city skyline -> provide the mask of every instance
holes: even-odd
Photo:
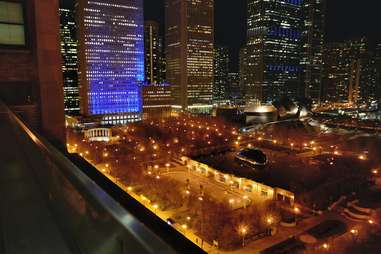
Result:
[[[381,23],[381,17],[376,13],[381,7],[381,2],[370,0],[361,1],[361,4],[353,0],[337,0],[335,1],[327,1],[327,11],[325,35],[326,42],[342,41],[355,38],[366,37],[370,40],[372,46],[381,41],[381,36],[377,31],[375,24]],[[247,14],[246,7],[247,5],[246,0],[237,0],[232,3],[231,1],[219,0],[215,0],[215,44],[221,46],[225,46],[230,49],[231,59],[230,67],[232,71],[238,71],[238,59],[239,49],[246,43],[246,18]],[[144,0],[145,12],[145,19],[151,19],[160,22],[162,34],[164,30],[164,0]],[[354,19],[353,17],[359,17]]]
[[[380,0],[326,0],[0,0],[0,162],[0,253],[119,254],[123,253],[144,254],[249,254],[372,254],[381,252],[381,65]]]

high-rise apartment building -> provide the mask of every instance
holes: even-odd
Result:
[[[213,98],[213,102],[218,103],[222,102],[228,98],[228,84],[229,62],[229,49],[225,47],[221,47],[219,46],[214,48],[214,75]]]
[[[302,70],[301,65],[301,44],[303,25],[302,0],[248,0],[248,14],[247,23],[248,29],[247,38],[247,57],[248,61],[247,68],[247,81],[245,85],[246,97],[249,102],[263,103],[272,101],[282,96],[287,96],[291,98],[298,96],[298,92]]]
[[[361,59],[368,53],[368,42],[364,39],[360,39],[358,40],[352,40],[340,43],[330,43],[326,45],[324,52],[324,87],[325,101],[337,103],[348,103],[357,104],[360,98],[361,82],[360,84],[362,68]]]
[[[145,21],[144,35],[145,41],[145,75],[146,83],[151,84],[160,84],[164,82],[165,78],[165,61],[163,51],[163,42],[162,38],[160,34],[160,30],[159,23],[155,21]]]
[[[109,124],[133,122],[141,119],[142,103],[141,86],[144,81],[144,33],[143,0],[115,0],[111,1],[103,0],[78,0],[76,9],[78,30],[79,50],[79,57],[81,105],[81,113],[86,116],[103,115],[102,123]]]
[[[62,67],[64,87],[64,91],[65,113],[69,115],[78,115],[80,112],[79,93],[78,70],[78,53],[77,46],[78,46],[76,34],[76,25],[74,9],[74,1],[66,1],[60,0],[60,8],[59,12],[60,16],[60,27],[61,47],[62,61],[63,59]]]
[[[174,106],[182,110],[199,111],[208,111],[212,106],[213,84],[213,74],[214,24],[214,0],[165,0],[165,25],[166,47],[167,81],[173,88]]]
[[[322,93],[323,58],[324,42],[325,18],[326,0],[305,0],[303,4],[303,9],[304,27],[302,35],[302,52],[303,56],[301,64],[303,68],[302,78],[299,91],[299,95],[311,99],[316,104],[321,103]]]

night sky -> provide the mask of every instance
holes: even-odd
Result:
[[[381,42],[381,0],[327,0],[326,41],[339,41],[347,39],[365,36],[373,43],[378,41]],[[246,37],[246,0],[215,0],[215,44],[229,47],[231,55],[231,71],[238,71],[238,50],[245,43]],[[152,19],[158,21],[164,28],[164,0],[144,0],[145,14],[145,19]]]

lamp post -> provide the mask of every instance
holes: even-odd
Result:
[[[242,225],[241,227],[240,225],[239,233],[241,234],[242,238],[242,249],[245,245],[245,236],[247,235],[248,231],[248,230],[247,226]]]
[[[295,206],[293,210],[294,211],[295,219],[295,224],[297,224],[298,216],[300,212],[300,208],[299,208]]]

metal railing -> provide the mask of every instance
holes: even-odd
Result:
[[[136,254],[155,253],[203,253],[203,251],[189,241],[184,238],[176,231],[147,210],[141,207],[128,194],[120,192],[117,186],[112,186],[111,190],[103,189],[95,179],[91,179],[88,175],[63,153],[38,134],[29,128],[12,112],[6,106],[0,102],[0,111],[7,114],[18,143],[26,156],[25,160],[32,169],[37,181],[46,197],[49,208],[52,212],[69,246],[73,253],[105,254],[111,253],[120,254],[131,253]],[[138,207],[138,213],[129,211],[130,207]]]

